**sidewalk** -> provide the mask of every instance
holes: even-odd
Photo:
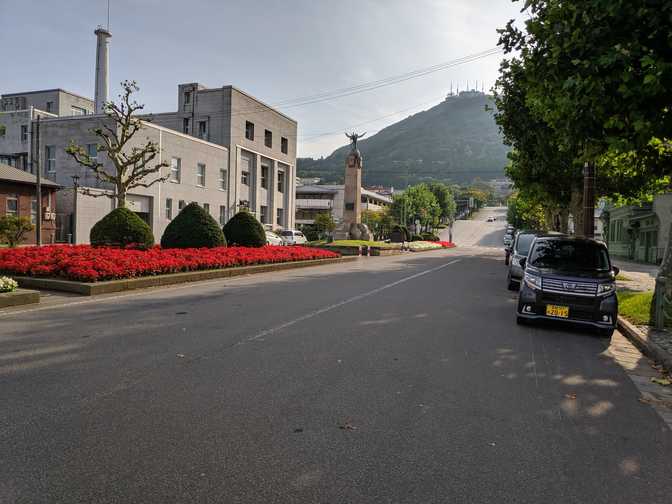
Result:
[[[616,285],[620,288],[624,288],[632,290],[645,291],[654,290],[655,284],[655,279],[659,269],[657,265],[646,264],[630,262],[618,259],[613,259],[613,264],[619,268],[622,276],[628,278],[628,281],[624,281],[618,280]]]

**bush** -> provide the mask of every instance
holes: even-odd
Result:
[[[116,208],[95,224],[91,230],[90,235],[90,241],[93,246],[109,246],[127,248],[125,247],[134,246],[140,248],[148,248],[154,245],[154,238],[151,229],[142,219],[129,209],[123,208]]]
[[[6,242],[10,247],[14,247],[20,243],[21,243],[26,232],[32,231],[34,228],[28,217],[20,217],[12,215],[5,215],[0,217],[0,242]]]
[[[161,248],[211,248],[215,247],[226,246],[226,241],[223,233],[218,224],[212,216],[196,203],[190,203],[171,221],[165,230],[161,240]]]
[[[417,234],[413,234],[410,239],[410,241],[425,241],[424,239],[421,235]]]
[[[428,232],[424,232],[420,235],[424,241],[439,241],[440,239],[438,236],[432,233]]]
[[[390,233],[390,241],[395,242],[410,241],[410,233],[406,227],[399,225],[394,225]]]
[[[266,236],[262,225],[249,211],[240,211],[229,220],[224,227],[223,230],[227,243],[248,247],[263,247],[266,243]]]
[[[308,224],[303,226],[302,226],[301,230],[309,242],[319,241],[322,237],[318,229],[313,225]]]
[[[18,283],[14,280],[8,277],[4,276],[0,276],[0,293],[4,293],[11,292],[15,291],[18,287]]]

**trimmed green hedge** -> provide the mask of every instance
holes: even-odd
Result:
[[[130,245],[134,245],[140,248],[148,248],[154,246],[154,237],[150,228],[137,214],[126,208],[116,208],[104,217],[93,226],[90,232],[90,241],[93,246],[102,246],[125,247]]]
[[[231,218],[225,225],[223,230],[226,240],[229,244],[250,247],[261,247],[266,245],[266,235],[263,227],[259,221],[248,211],[240,211]]]
[[[169,224],[165,230],[161,240],[161,244],[162,248],[200,248],[205,247],[209,248],[226,246],[226,241],[223,233],[215,219],[201,207],[196,203],[191,203],[183,208],[180,212]]]

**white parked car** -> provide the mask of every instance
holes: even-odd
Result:
[[[487,222],[495,222],[496,218],[492,216],[490,216],[487,218]]]
[[[283,239],[275,233],[270,231],[266,231],[266,241],[267,245],[274,245],[279,246],[284,245]]]
[[[307,240],[305,236],[301,231],[295,230],[285,230],[280,233],[283,241],[285,245],[299,245],[307,243]]]

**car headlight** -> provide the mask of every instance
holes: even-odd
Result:
[[[531,288],[534,289],[541,289],[541,277],[529,273],[525,273],[524,278],[525,283]]]
[[[598,284],[597,294],[600,295],[604,295],[614,291],[615,289],[615,283],[613,282],[607,282],[609,283],[604,283]]]

